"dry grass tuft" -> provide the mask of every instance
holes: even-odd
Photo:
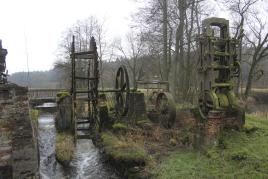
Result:
[[[75,145],[74,144],[74,139],[72,135],[67,133],[58,133],[56,137],[56,157],[59,162],[64,165],[69,164],[69,163],[72,159],[73,158]]]

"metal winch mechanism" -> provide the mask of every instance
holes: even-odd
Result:
[[[202,34],[198,41],[199,41],[199,68],[198,68],[200,76],[200,94],[198,102],[199,104],[199,110],[202,117],[206,119],[212,111],[214,112],[216,111],[224,113],[228,111],[234,111],[238,110],[237,99],[233,91],[234,85],[233,79],[239,76],[240,72],[240,67],[239,63],[237,59],[236,49],[237,41],[229,36],[229,21],[225,19],[221,18],[209,18],[202,21]]]
[[[2,42],[0,39],[0,84],[4,84],[7,83],[7,79],[6,64],[6,57],[7,53],[8,53],[6,49],[2,48]]]

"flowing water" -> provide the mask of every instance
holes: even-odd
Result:
[[[87,139],[79,140],[77,142],[76,148],[73,160],[70,162],[70,166],[67,168],[62,167],[55,159],[55,139],[56,133],[54,123],[54,116],[51,114],[42,114],[39,118],[39,141],[40,163],[40,170],[41,178],[48,179],[108,179],[112,178],[117,179],[119,178],[111,168],[106,165],[101,156],[97,148],[93,145],[92,141]]]

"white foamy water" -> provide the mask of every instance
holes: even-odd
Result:
[[[85,139],[78,140],[73,160],[70,162],[70,166],[66,168],[57,163],[55,156],[55,140],[56,132],[54,124],[54,116],[50,114],[42,114],[39,118],[39,140],[40,162],[40,174],[42,179],[118,179],[119,177],[113,172],[111,168],[106,165],[101,156],[97,148],[93,144],[91,140]]]

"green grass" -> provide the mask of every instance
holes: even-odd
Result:
[[[127,128],[127,126],[125,124],[121,123],[116,123],[112,125],[112,128],[116,130],[126,130]]]
[[[264,93],[268,92],[268,88],[252,88],[251,91],[254,92],[264,92]],[[243,88],[243,93],[245,90],[245,88]]]
[[[246,121],[246,125],[242,131],[227,131],[223,133],[219,140],[219,143],[205,152],[204,154],[196,151],[189,151],[181,150],[174,153],[166,159],[153,170],[154,178],[166,179],[181,178],[248,178],[253,179],[264,178],[268,178],[268,118],[259,118],[251,116],[247,116]]]
[[[145,163],[147,159],[147,154],[143,147],[133,142],[121,140],[110,132],[106,132],[108,133],[103,133],[101,136],[106,154],[115,160],[120,162],[133,163]]]
[[[72,159],[73,158],[75,145],[74,144],[74,139],[72,135],[67,133],[57,133],[56,136],[56,157],[59,162],[64,165],[68,165],[69,163]]]
[[[37,122],[39,115],[39,111],[35,109],[31,109],[30,112],[30,119],[33,121]]]
[[[191,109],[197,107],[193,105],[194,104],[188,103],[176,103],[176,109],[178,110]]]
[[[116,123],[112,125],[113,131],[113,132],[118,133],[125,133],[126,132],[128,128],[127,125],[119,122],[117,123]]]

